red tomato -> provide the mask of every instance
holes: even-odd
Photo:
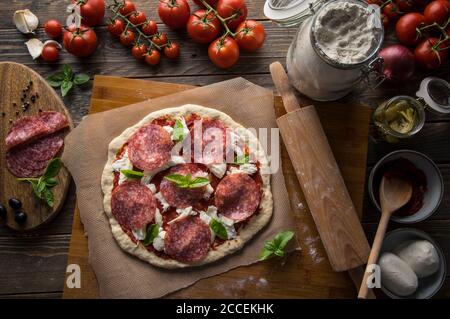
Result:
[[[427,24],[431,24],[435,22],[439,24],[440,25],[444,25],[447,21],[450,16],[450,9],[448,5],[443,1],[442,0],[438,0],[432,2],[427,5],[424,11],[424,13],[425,19]]]
[[[144,44],[136,45],[138,44],[134,45],[131,51],[132,51],[132,54],[136,59],[141,60],[139,59],[144,59],[144,55],[147,53],[148,49],[146,45]]]
[[[415,0],[395,0],[395,2],[397,6],[401,12],[408,12],[413,11],[414,8],[415,10]]]
[[[215,2],[216,4],[218,0],[206,0],[204,1],[210,5],[210,6],[214,6]],[[199,0],[193,0],[195,4],[196,3],[199,6],[205,8],[205,7],[201,1]]]
[[[430,38],[426,39],[417,46],[414,52],[415,59],[418,64],[423,68],[428,69],[436,69],[446,61],[448,54],[448,50],[441,50],[445,47],[445,43],[443,43],[438,47],[435,46],[440,40],[436,38]]]
[[[381,13],[380,16],[380,18],[383,24],[384,30],[386,32],[389,26],[389,18],[383,13]]]
[[[153,66],[158,64],[160,62],[161,56],[160,52],[157,50],[154,49],[149,52],[145,54],[145,62],[148,64]]]
[[[130,22],[135,25],[140,25],[146,22],[146,17],[144,13],[140,11],[136,11],[130,15],[129,18]]]
[[[123,32],[125,28],[124,22],[119,18],[114,19],[116,20],[110,22],[108,25],[108,31],[113,35],[119,37]]]
[[[400,15],[400,11],[398,7],[395,3],[388,3],[383,9],[383,13],[388,17],[389,21],[394,21],[398,19]]]
[[[156,22],[152,20],[150,20],[143,24],[141,28],[141,29],[143,33],[150,36],[155,34],[158,32],[158,28]]]
[[[94,26],[102,23],[105,13],[105,0],[72,0],[72,2],[80,5],[81,9],[82,23],[88,26]]]
[[[412,12],[406,14],[399,19],[396,25],[396,34],[398,39],[402,44],[409,45],[414,45],[418,44],[422,37],[417,31],[418,27],[425,25],[425,17],[419,13]]]
[[[382,0],[367,0],[367,3],[375,5],[381,6],[383,2]]]
[[[130,46],[134,43],[135,39],[135,33],[131,30],[125,30],[120,36],[120,42],[125,46]]]
[[[192,15],[190,17],[187,24],[187,31],[190,38],[195,42],[203,44],[211,43],[215,39],[219,36],[222,27],[221,23],[213,13],[206,14],[206,10],[198,10]]]
[[[229,68],[236,64],[239,58],[240,53],[239,52],[239,48],[235,40],[228,36],[224,39],[220,38],[211,43],[208,49],[208,54],[210,59],[214,64],[220,68],[225,69]]]
[[[125,0],[119,10],[119,13],[125,16],[127,16],[136,10],[135,6],[133,2],[128,0]]]
[[[161,46],[165,45],[168,41],[167,35],[164,33],[158,33],[153,36],[152,40],[156,45]]]
[[[64,34],[63,39],[63,45],[66,50],[70,53],[78,57],[86,57],[94,53],[97,46],[97,36],[94,30],[86,26],[82,25],[78,28],[74,25],[70,25]]]
[[[44,25],[44,29],[47,35],[50,37],[55,39],[60,37],[62,34],[62,27],[58,20],[52,19],[50,20],[48,20]]]
[[[172,29],[180,29],[185,27],[189,19],[190,13],[190,8],[187,0],[160,0],[158,8],[158,14],[162,21],[164,23]]]
[[[59,49],[53,44],[48,44],[46,45],[45,45],[41,54],[42,59],[47,62],[55,62],[59,57]]]
[[[247,8],[244,0],[219,0],[216,8],[220,16],[225,19],[230,17],[235,16],[235,17],[227,22],[228,26],[231,30],[235,30],[239,25],[241,23],[246,19],[247,15]]]
[[[169,42],[167,46],[164,47],[164,53],[167,58],[172,59],[176,59],[179,57],[180,53],[180,49],[179,44],[178,44],[174,42]]]
[[[252,52],[257,50],[257,49],[261,48],[264,42],[266,34],[263,25],[253,20],[248,20],[241,23],[238,27],[236,31],[236,40],[240,48],[246,51]]]

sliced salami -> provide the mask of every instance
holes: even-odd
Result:
[[[64,114],[57,112],[43,112],[39,114],[39,117],[44,121],[47,126],[49,135],[50,133],[56,132],[65,128],[69,126],[69,124],[67,118]]]
[[[225,216],[232,219],[237,222],[245,220],[255,212],[259,205],[261,197],[259,188],[256,182],[246,174],[235,173],[237,174],[230,174],[224,177],[217,186],[215,194],[215,204],[219,212]]]
[[[128,153],[130,160],[133,164],[133,165],[142,170],[151,171],[162,167],[169,161],[171,157],[172,141],[169,133],[159,125],[149,124],[142,127],[133,134],[128,141]]]
[[[201,149],[202,154],[198,154],[199,148],[193,150],[194,160],[201,159],[201,163],[209,165],[209,164],[220,163],[224,162],[226,147],[227,133],[227,129],[223,122],[219,120],[215,119],[203,119],[201,122],[202,128],[202,136],[200,141]],[[195,127],[200,121],[195,121],[194,126],[191,130],[191,135],[194,141],[198,140],[198,137],[196,135]]]
[[[6,156],[6,163],[10,172],[17,177],[25,178],[26,177],[37,177],[42,175],[46,167],[49,160],[56,156],[63,146],[64,144],[64,134],[61,131],[41,138],[25,145],[21,145],[7,151]]]
[[[185,208],[193,205],[203,198],[207,187],[202,187],[189,189],[181,188],[177,186],[173,183],[163,178],[160,185],[160,190],[163,196],[170,206],[180,208]],[[189,174],[195,177],[204,177],[207,173],[201,169],[200,165],[196,164],[181,164],[171,168],[166,175],[175,174],[183,175],[185,176]]]
[[[173,258],[181,262],[188,263],[194,263],[203,259],[209,251],[211,244],[211,232],[209,226],[202,221],[198,216],[188,216],[172,223],[166,228],[165,245],[165,252]]]
[[[121,226],[123,228],[128,230],[133,229],[141,229],[153,221],[156,212],[157,204],[152,192],[148,188],[137,181],[127,181],[116,187],[112,192],[111,205],[111,210],[113,215]]]

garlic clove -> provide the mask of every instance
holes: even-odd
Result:
[[[34,58],[32,59],[37,59],[41,54],[43,50],[44,46],[44,43],[38,39],[34,38],[26,42],[25,43],[31,56]]]
[[[13,17],[13,21],[17,29],[21,32],[25,34],[34,33],[34,31],[38,27],[39,21],[36,15],[31,12],[30,10],[26,9],[22,10],[16,10]]]

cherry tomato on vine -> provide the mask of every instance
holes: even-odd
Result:
[[[242,23],[247,17],[247,13],[248,13],[246,5],[244,0],[219,0],[217,3],[216,9],[220,16],[225,19],[234,16],[236,16],[228,21],[227,20],[227,25],[231,30],[235,30],[241,22]]]
[[[161,55],[159,51],[155,49],[152,49],[151,51],[145,54],[145,62],[148,64],[153,66],[159,64],[161,57]]]
[[[97,36],[94,30],[86,26],[82,25],[78,28],[74,25],[70,25],[64,34],[63,39],[63,45],[66,50],[70,53],[78,57],[86,57],[92,54],[95,50],[97,46]]]
[[[59,56],[59,50],[56,46],[55,44],[48,44],[44,46],[44,47],[41,54],[42,59],[47,62],[54,62],[58,60]]]
[[[427,38],[417,46],[414,52],[415,59],[418,64],[423,68],[428,69],[435,69],[442,65],[446,61],[448,54],[448,49],[446,50],[444,49],[445,43],[440,44],[439,47],[436,47],[440,39],[434,38]]]
[[[62,27],[59,21],[55,20],[56,19],[52,19],[45,22],[44,27],[44,29],[47,35],[50,37],[55,39],[60,37],[62,34]]]
[[[202,44],[206,44],[210,43],[219,36],[222,29],[222,25],[213,12],[207,14],[206,10],[198,10],[192,15],[190,17],[187,24],[187,31],[190,38],[195,42]]]
[[[144,55],[147,53],[148,49],[146,45],[144,44],[138,44],[140,45],[135,44],[132,49],[131,51],[133,56],[137,59],[139,60],[144,59]]]
[[[120,42],[125,46],[130,46],[134,43],[135,39],[135,33],[131,30],[125,30],[120,36]]]
[[[146,22],[147,19],[145,14],[141,11],[136,11],[130,15],[129,18],[130,22],[135,25],[140,25]]]
[[[425,25],[425,18],[421,13],[412,12],[404,15],[397,21],[396,26],[396,34],[398,39],[402,44],[409,45],[414,45],[418,44],[422,37],[421,34],[416,30],[420,27]]]
[[[220,38],[211,43],[208,49],[208,54],[210,59],[214,64],[220,68],[225,69],[232,67],[238,61],[240,53],[239,54],[239,49],[238,45],[234,39],[228,36],[225,38]]]
[[[135,6],[133,2],[128,0],[125,0],[123,4],[119,10],[119,13],[125,16],[127,16],[136,10]]]
[[[416,3],[415,0],[395,0],[395,3],[401,12],[409,12],[414,10],[415,8]]]
[[[80,13],[82,17],[82,23],[86,25],[91,27],[102,23],[105,13],[105,0],[72,0],[72,3],[80,5]]]
[[[161,46],[165,45],[168,41],[168,38],[166,34],[164,33],[156,33],[152,38],[152,40],[156,45]]]
[[[400,15],[400,11],[398,7],[395,3],[388,3],[383,9],[383,13],[388,17],[389,21],[394,21],[398,19]]]
[[[435,22],[439,24],[440,25],[442,25],[446,23],[450,15],[450,9],[443,0],[437,0],[428,4],[425,9],[424,12],[425,19],[427,24],[431,24]]]
[[[110,22],[108,25],[108,31],[113,35],[117,37],[119,37],[123,32],[125,28],[125,26],[124,22],[120,18],[116,18],[115,20]]]
[[[214,6],[215,2],[216,4],[218,0],[206,0],[204,1],[210,5],[210,6]],[[199,0],[193,0],[195,4],[196,3],[199,6],[203,8],[205,8],[205,7],[201,1]]]
[[[246,51],[251,52],[255,51],[260,48],[261,48],[264,42],[266,34],[263,25],[253,20],[246,20],[240,24],[236,30],[236,37],[235,39],[240,48]]]
[[[164,48],[164,53],[167,58],[172,59],[176,59],[179,57],[180,53],[180,49],[179,44],[178,44],[174,42],[169,42]]]
[[[164,24],[168,25],[172,29],[180,29],[185,27],[188,21],[190,14],[190,8],[187,0],[160,0],[158,7],[158,14]]]
[[[158,31],[157,23],[155,21],[151,20],[150,20],[146,22],[141,26],[141,28],[142,32],[146,35],[150,36],[156,34]]]

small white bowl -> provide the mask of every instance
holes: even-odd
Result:
[[[379,187],[379,185],[374,185],[374,179],[378,170],[384,163],[401,158],[409,160],[419,169],[424,172],[427,180],[427,190],[424,194],[423,205],[415,214],[408,216],[397,216],[394,214],[391,218],[392,221],[405,224],[412,224],[424,220],[433,214],[440,207],[444,192],[444,185],[442,176],[440,170],[432,160],[422,153],[410,150],[399,150],[388,154],[381,159],[377,163],[373,168],[369,176],[368,183],[368,189],[370,197],[372,201],[380,212],[381,208],[376,198],[375,199],[374,187]]]
[[[383,286],[381,281],[381,288],[384,293],[391,298],[396,299],[428,299],[434,296],[441,288],[446,278],[447,272],[447,265],[444,253],[438,244],[426,233],[420,230],[412,228],[400,228],[387,233],[385,237],[380,251],[380,255],[386,252],[393,252],[398,246],[407,241],[414,240],[426,240],[433,244],[438,254],[440,262],[439,268],[437,272],[427,277],[419,279],[419,283],[417,291],[412,295],[405,297],[398,296],[393,293]]]

